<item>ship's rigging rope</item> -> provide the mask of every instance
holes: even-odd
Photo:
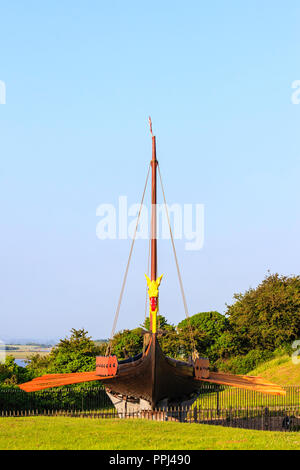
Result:
[[[157,164],[160,181],[163,196],[167,219],[169,229],[170,233],[171,241],[174,255],[177,271],[181,291],[184,307],[185,313],[189,329],[192,348],[192,354],[195,355],[196,353],[195,340],[190,320],[184,289],[178,261],[174,240],[171,226],[170,221],[166,200],[162,178],[159,164]]]
[[[145,184],[142,196],[142,198],[138,214],[135,228],[131,245],[128,261],[127,263],[123,281],[119,298],[115,315],[113,325],[109,342],[108,347],[107,345],[106,355],[109,355],[111,347],[113,336],[114,336],[117,323],[124,291],[125,286],[132,254],[135,241],[141,213],[146,190],[148,182],[150,170],[151,166],[149,165]]]

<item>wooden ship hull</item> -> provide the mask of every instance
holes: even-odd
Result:
[[[285,395],[285,391],[280,386],[267,381],[261,377],[256,376],[236,375],[226,373],[209,371],[209,360],[201,357],[190,363],[173,359],[165,355],[160,346],[156,334],[152,334],[149,345],[144,354],[119,362],[116,376],[107,378],[102,377],[106,388],[109,393],[120,396],[125,400],[145,400],[153,410],[161,405],[174,406],[193,401],[197,396],[204,383],[231,386],[274,395]]]
[[[194,379],[194,368],[192,364],[175,360],[164,355],[159,344],[156,334],[151,334],[150,342],[144,354],[119,362],[117,375],[111,378],[105,379],[105,386],[109,392],[120,395],[124,397],[130,397],[144,400],[150,404],[152,409],[160,405],[159,403],[167,399],[169,403],[175,403],[188,398],[199,389],[200,383]]]

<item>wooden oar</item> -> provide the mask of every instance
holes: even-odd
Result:
[[[50,374],[38,377],[29,382],[24,383],[19,385],[19,388],[27,392],[32,392],[54,387],[68,385],[85,382],[101,380],[109,379],[114,377],[100,377],[93,372],[83,372],[79,373],[55,374]]]
[[[206,382],[232,386],[233,387],[247,389],[256,391],[268,394],[277,395],[286,395],[286,393],[280,386],[265,380],[261,377],[248,376],[244,375],[235,375],[226,373],[216,372],[210,372],[209,377],[204,379],[197,379]]]

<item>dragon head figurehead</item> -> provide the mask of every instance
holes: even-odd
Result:
[[[163,275],[162,275],[158,278],[155,280],[150,280],[150,278],[146,275],[145,275],[148,287],[149,300],[150,306],[150,326],[153,333],[156,333],[156,329],[158,306],[158,302],[159,286],[161,282]]]

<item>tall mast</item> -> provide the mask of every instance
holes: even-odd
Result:
[[[157,330],[158,297],[159,292],[158,290],[162,277],[157,278],[157,217],[156,213],[157,193],[157,180],[156,176],[158,163],[156,159],[156,140],[154,135],[153,137],[151,119],[149,116],[150,129],[152,140],[152,158],[151,163],[152,175],[151,198],[151,281],[146,274],[149,298],[149,305],[150,327],[151,332],[155,334]]]
[[[152,137],[152,158],[151,163],[152,175],[151,198],[151,280],[155,281],[157,277],[157,218],[156,212],[157,196],[157,169],[156,148],[156,138],[152,132],[152,124],[151,119],[149,116],[150,130]]]

